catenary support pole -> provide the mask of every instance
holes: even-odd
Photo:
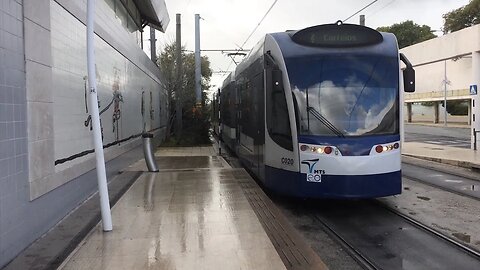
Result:
[[[96,83],[95,58],[94,47],[94,36],[95,0],[88,0],[87,5],[87,61],[89,90],[89,102],[91,110],[91,114],[93,131],[93,138],[96,161],[96,165],[97,177],[100,201],[102,221],[103,231],[112,231],[112,222],[108,191],[105,166],[102,137],[101,132],[99,111],[98,108],[98,101]]]
[[[480,147],[480,99],[479,95],[478,90],[480,90],[480,51],[472,52],[472,81],[471,86],[476,85],[477,92],[475,95],[471,95],[472,99],[471,122],[472,137],[471,142],[471,148],[475,150],[474,145],[476,146],[476,150],[478,151]]]
[[[182,67],[182,53],[181,48],[182,50],[181,41],[181,14],[176,14],[176,73],[175,95],[176,101],[176,119],[175,124],[176,122],[175,132],[177,140],[181,138],[182,131],[183,127],[183,114],[182,107],[183,109],[182,99],[183,85],[182,72],[183,74]]]
[[[365,26],[365,15],[360,15],[360,19],[359,22],[361,26]]]
[[[154,28],[150,26],[150,44],[151,49],[150,51],[151,55],[151,59],[155,64],[156,62],[156,57],[157,59],[156,52],[156,41],[155,30]]]
[[[196,100],[197,106],[200,106],[202,102],[201,83],[201,66],[200,45],[200,16],[199,14],[195,14],[195,80]]]

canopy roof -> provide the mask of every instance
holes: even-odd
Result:
[[[143,24],[147,25],[147,24],[156,29],[162,32],[165,32],[170,21],[168,11],[164,0],[133,0],[141,14]]]

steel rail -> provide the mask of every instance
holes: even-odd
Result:
[[[404,219],[410,223],[418,228],[427,232],[441,239],[447,243],[452,245],[466,254],[480,261],[480,252],[467,246],[444,234],[434,229],[429,227],[418,221],[394,209],[387,206],[383,203],[375,199],[375,203],[396,215]]]
[[[378,267],[352,245],[347,242],[344,238],[333,229],[329,226],[327,224],[324,220],[317,215],[311,215],[315,220],[319,221],[322,227],[324,232],[328,235],[335,241],[364,269],[371,270],[378,270],[383,268]]]

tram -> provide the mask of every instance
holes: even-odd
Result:
[[[415,92],[415,71],[406,57],[399,52],[397,40],[393,34],[380,32],[364,26],[339,23],[319,25],[295,31],[266,34],[249,54],[225,80],[217,98],[220,114],[220,137],[229,148],[235,152],[247,169],[257,177],[268,190],[284,195],[307,198],[368,198],[388,196],[401,193],[401,152],[403,121],[403,92]]]

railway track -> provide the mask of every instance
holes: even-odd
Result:
[[[382,269],[377,267],[375,263],[365,256],[356,248],[347,241],[338,233],[333,229],[321,218],[317,215],[313,216],[320,224],[322,228],[332,239],[336,240],[339,245],[364,269],[373,270]]]
[[[375,200],[368,201],[361,201],[337,204],[329,209],[323,209],[311,210],[311,214],[329,234],[333,238],[357,261],[363,269],[404,269],[408,268],[419,269],[480,269],[480,253],[426,226]]]

